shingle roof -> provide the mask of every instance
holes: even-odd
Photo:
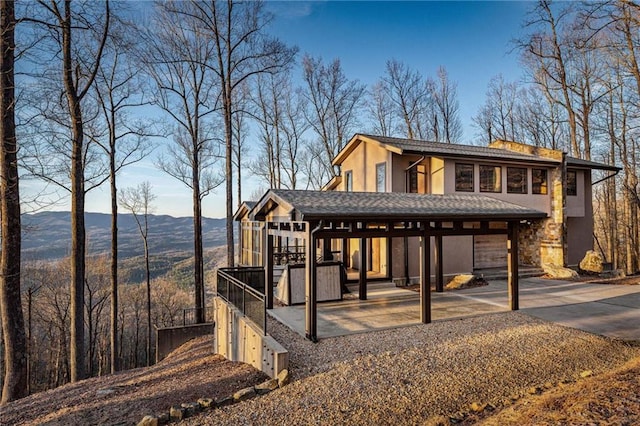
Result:
[[[400,154],[437,155],[444,157],[456,157],[479,158],[490,160],[504,160],[521,161],[531,163],[537,163],[558,164],[560,161],[535,155],[510,151],[505,149],[482,146],[443,143],[421,140],[380,136],[365,134],[356,134],[352,140],[359,136],[374,140],[383,145],[393,148]],[[580,159],[573,157],[567,156],[567,164],[571,166],[614,171],[620,170],[620,168],[602,163]],[[340,152],[333,163],[339,163],[344,159],[346,152]]]
[[[577,158],[571,157],[567,157],[567,165],[575,167],[584,167],[592,169],[606,170],[613,171],[618,171],[622,168],[615,166],[606,164]]]
[[[462,219],[473,220],[487,219],[502,220],[536,218],[547,217],[546,213],[486,196],[471,194],[448,194],[442,195],[403,193],[389,193],[297,190],[272,190],[268,193],[273,195],[277,201],[286,202],[306,221],[324,219],[350,219],[411,220],[458,220]]]
[[[560,161],[528,154],[510,151],[503,149],[480,146],[443,143],[419,140],[379,136],[364,134],[359,134],[356,136],[361,136],[375,140],[382,144],[396,148],[400,154],[438,155],[448,157],[466,157],[485,158],[491,160],[505,159],[528,162],[556,164]]]

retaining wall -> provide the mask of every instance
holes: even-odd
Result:
[[[288,351],[283,347],[272,337],[264,334],[237,309],[219,297],[214,297],[215,313],[215,346],[216,352],[230,360],[248,363],[271,377],[276,378],[279,372],[288,368],[289,356]]]

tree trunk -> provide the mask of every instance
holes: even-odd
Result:
[[[85,195],[84,186],[83,153],[84,140],[82,112],[73,77],[73,71],[71,47],[71,11],[70,0],[66,0],[65,5],[65,15],[62,25],[62,44],[64,83],[71,121],[72,150],[71,157],[71,275],[70,291],[71,331],[70,347],[71,381],[75,382],[85,377],[84,331],[84,308],[85,248],[84,200]]]
[[[233,144],[232,139],[231,104],[230,93],[226,93],[224,109],[225,140],[226,144],[225,155],[225,175],[226,179],[225,183],[226,195],[226,232],[227,254],[227,266],[233,266],[235,257],[233,218],[233,182],[232,153]],[[194,206],[194,224],[195,222],[195,208]],[[226,89],[230,92],[230,88]],[[194,203],[195,206],[195,198]]]
[[[199,167],[193,167],[193,210],[194,232],[194,281],[196,317],[196,323],[200,324],[205,322],[204,301],[204,278],[202,232],[201,201],[199,174]],[[231,181],[229,181],[228,187],[231,187]],[[232,226],[234,221],[228,221]],[[228,207],[232,206],[228,202]]]
[[[15,101],[14,80],[15,20],[14,1],[7,0],[0,3],[0,141],[0,193],[1,203],[0,207],[2,246],[0,265],[0,312],[2,323],[2,333],[4,345],[4,381],[0,405],[27,395],[26,341],[20,289],[21,255],[21,228],[17,145],[15,131]]]
[[[111,149],[109,154],[110,158],[110,181],[111,203],[111,261],[110,268],[111,290],[110,298],[111,302],[110,309],[110,345],[111,351],[110,355],[111,373],[117,372],[120,368],[117,347],[118,349],[118,251],[118,213],[115,154],[115,134],[111,131]]]
[[[145,265],[146,281],[146,299],[147,321],[147,341],[146,345],[147,357],[147,366],[150,366],[152,364],[151,359],[151,337],[152,333],[151,328],[151,296],[150,273],[149,251],[148,246],[147,233],[148,229],[147,224],[147,214],[145,211],[145,234],[143,239],[144,241]]]

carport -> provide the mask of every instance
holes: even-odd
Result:
[[[306,248],[305,289],[305,337],[317,342],[317,268],[318,242],[323,241],[326,245],[330,240],[360,239],[360,266],[365,264],[368,238],[390,238],[420,237],[420,322],[431,323],[431,241],[433,237],[434,263],[436,291],[442,292],[444,285],[442,265],[442,237],[456,235],[480,235],[507,234],[508,284],[509,309],[519,310],[518,279],[518,243],[519,227],[546,217],[546,213],[482,195],[470,194],[446,194],[442,195],[403,193],[383,193],[283,190],[269,190],[253,209],[253,220],[266,222],[265,253],[266,286],[265,290],[267,309],[273,309],[273,257],[274,237],[281,237],[304,240]],[[361,267],[359,277],[359,299],[367,300],[367,283],[366,268]]]

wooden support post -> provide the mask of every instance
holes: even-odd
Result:
[[[508,292],[510,308],[512,310],[519,310],[519,279],[518,256],[518,223],[514,222],[508,222],[508,237],[507,241],[508,257]]]
[[[392,252],[393,248],[392,245],[393,239],[389,237],[387,238],[386,239],[386,251],[387,273],[387,278],[392,281],[393,275],[393,259]]]
[[[306,264],[305,297],[305,334],[306,338],[314,342],[318,342],[317,333],[317,297],[316,250],[316,243],[314,235],[309,230],[306,240]]]
[[[367,243],[367,238],[360,238],[360,258],[359,281],[359,300],[367,300]]]
[[[273,309],[273,296],[274,264],[273,258],[274,250],[273,244],[274,240],[273,236],[267,233],[266,249],[265,274],[265,297],[266,309]]]
[[[348,243],[348,239],[346,238],[342,238],[342,246],[341,248],[342,262],[345,268],[349,265],[350,265],[349,259],[349,255],[350,255],[348,251],[349,250]]]
[[[430,261],[430,237],[426,234],[420,238],[420,270],[421,274],[420,279],[420,310],[421,322],[426,324],[431,322],[431,296],[430,273],[431,268]]]
[[[437,235],[435,238],[434,254],[436,271],[436,292],[444,292],[443,263],[443,239],[442,235]]]

